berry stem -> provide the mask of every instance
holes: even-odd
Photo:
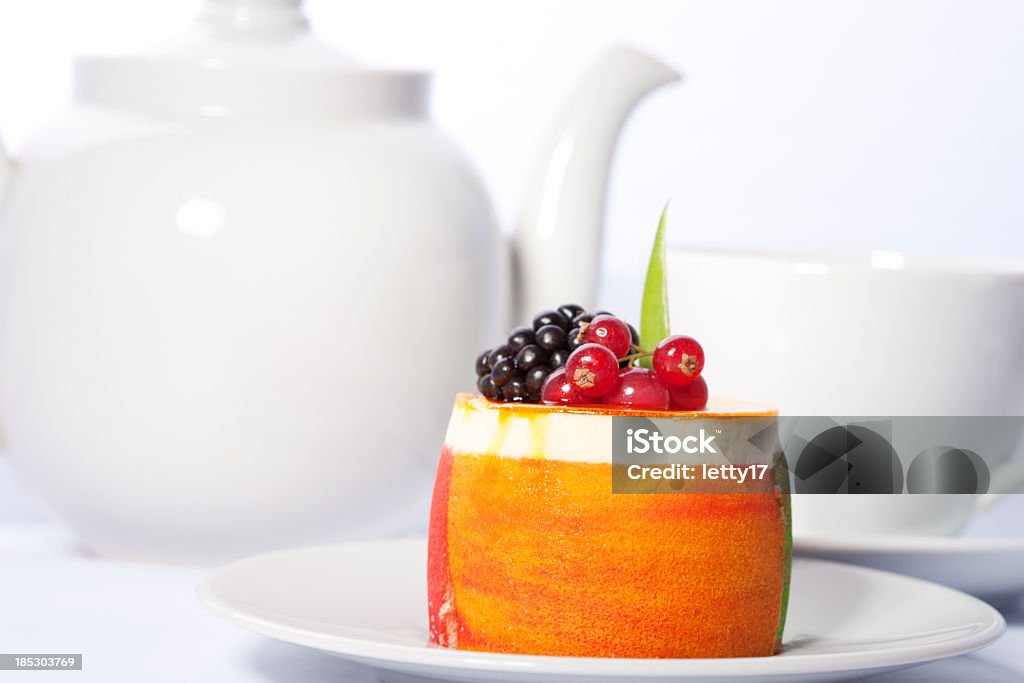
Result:
[[[638,359],[647,357],[651,356],[653,352],[645,351],[636,346],[637,351],[619,359],[620,361],[624,361],[631,362]]]

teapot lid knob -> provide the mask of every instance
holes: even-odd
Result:
[[[278,37],[283,38],[293,37],[309,31],[309,23],[302,8],[303,0],[206,0],[199,16],[199,22],[205,29],[218,38],[233,39],[257,38],[262,39]]]

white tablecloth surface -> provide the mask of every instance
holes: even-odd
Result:
[[[372,671],[323,654],[259,637],[232,626],[205,612],[195,598],[194,589],[206,569],[152,565],[93,558],[81,552],[66,529],[18,482],[0,456],[0,653],[83,653],[83,671],[0,672],[0,682],[23,680],[33,683],[97,681],[105,683],[205,681],[221,683],[371,683],[378,680]],[[1024,604],[1006,615],[1011,629],[998,643],[980,653],[869,679],[874,683],[1019,683],[1024,680]],[[1012,496],[977,522],[969,533],[987,535],[1024,535],[1019,522],[1024,516],[1024,497]]]

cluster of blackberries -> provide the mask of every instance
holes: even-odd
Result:
[[[511,331],[505,343],[480,354],[476,361],[477,387],[484,396],[492,401],[540,403],[541,389],[550,372],[564,366],[571,352],[583,343],[583,327],[598,315],[611,315],[605,312],[587,313],[580,305],[566,304],[556,309],[542,312],[535,317],[531,327],[518,327]],[[636,330],[629,325],[633,345],[638,344],[639,338]]]

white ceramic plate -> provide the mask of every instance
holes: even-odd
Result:
[[[242,560],[214,572],[199,585],[199,598],[208,608],[232,623],[280,640],[317,649],[377,668],[384,681],[434,680],[514,683],[713,679],[717,683],[737,681],[833,681],[877,673],[971,652],[994,642],[1006,629],[1002,617],[985,603],[951,589],[909,577],[817,560],[794,561],[792,597],[783,653],[775,657],[736,659],[614,659],[524,656],[466,652],[429,646],[426,626],[425,547],[424,541],[384,541],[290,550]]]
[[[1008,604],[1024,594],[1024,538],[938,537],[911,537],[889,536],[839,539],[830,538],[795,537],[793,550],[798,556],[844,562],[901,573],[946,585],[998,604]]]

